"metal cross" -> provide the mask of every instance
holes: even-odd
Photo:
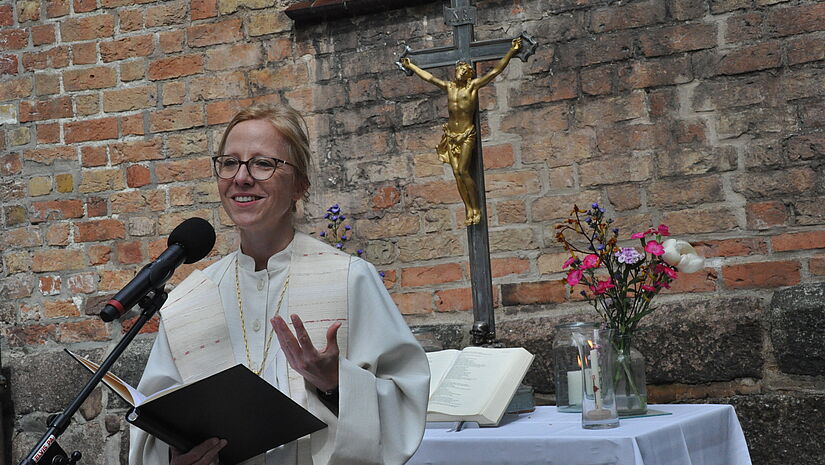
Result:
[[[467,227],[473,303],[474,324],[472,329],[473,345],[492,345],[496,340],[492,292],[492,287],[482,150],[479,111],[475,112],[476,141],[471,168],[472,175],[477,185],[478,204],[482,213],[481,222]],[[474,41],[474,25],[476,21],[476,8],[470,4],[470,0],[451,0],[451,7],[444,6],[445,24],[453,26],[454,45],[414,51],[407,46],[400,58],[409,57],[419,68],[426,69],[447,66],[452,66],[461,61],[470,64],[475,70],[475,64],[482,61],[496,60],[502,58],[510,49],[513,38]],[[530,37],[522,33],[522,47],[516,56],[524,62],[534,53],[537,43]],[[413,72],[402,66],[399,61],[398,67],[409,76]]]

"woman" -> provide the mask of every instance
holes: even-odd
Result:
[[[240,111],[226,128],[214,163],[222,206],[240,231],[240,248],[203,271],[218,288],[223,309],[219,309],[231,342],[211,350],[207,360],[220,360],[219,350],[230,351],[234,363],[243,363],[327,423],[328,428],[244,462],[251,464],[403,464],[417,448],[423,433],[430,375],[425,355],[409,331],[373,266],[294,230],[293,217],[296,202],[305,196],[309,187],[309,145],[300,114],[287,106],[259,106]],[[147,394],[208,374],[192,368],[177,350],[189,335],[177,332],[164,322],[173,317],[162,312],[161,326],[138,389]],[[135,427],[131,431],[130,464],[217,465],[219,451],[227,442],[214,437],[188,451],[173,450]],[[192,320],[203,320],[203,315],[191,315]],[[225,367],[207,367],[214,373]]]

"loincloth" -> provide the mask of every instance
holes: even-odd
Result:
[[[457,133],[450,130],[446,123],[443,127],[444,133],[437,147],[438,159],[444,163],[450,163],[450,159],[459,159],[463,148],[468,144],[472,144],[476,135],[474,124],[462,133]]]

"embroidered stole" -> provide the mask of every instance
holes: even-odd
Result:
[[[171,292],[166,304],[160,312],[173,358],[184,383],[189,383],[231,367],[237,364],[230,339],[218,285],[197,269]],[[323,350],[326,344],[326,331],[332,323],[339,321],[343,324],[337,334],[341,359],[346,357],[348,332],[347,309],[348,272],[351,256],[296,230],[293,244],[288,295],[288,313],[299,315],[316,349]],[[337,426],[337,417],[325,407],[314,393],[314,387],[308,384],[301,375],[288,367],[289,396],[325,422],[329,427],[298,440],[298,464],[325,464],[331,455]],[[265,463],[262,455],[244,463]],[[283,316],[294,334],[294,328],[288,315]],[[221,265],[227,268],[233,259],[229,259]],[[218,276],[224,275],[225,269],[218,272]]]

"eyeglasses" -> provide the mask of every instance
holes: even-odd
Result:
[[[288,165],[297,168],[294,164],[287,162],[283,160],[271,157],[256,156],[246,161],[242,161],[233,156],[216,156],[212,158],[216,175],[222,179],[231,179],[235,177],[239,171],[242,165],[246,165],[247,170],[253,179],[260,181],[265,181],[272,177],[280,164]]]

